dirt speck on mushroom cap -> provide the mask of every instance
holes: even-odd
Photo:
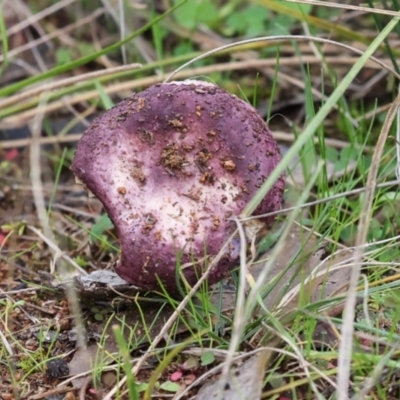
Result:
[[[123,101],[93,122],[79,141],[71,170],[102,202],[115,226],[121,243],[121,255],[115,270],[121,277],[138,286],[149,289],[158,289],[156,274],[171,293],[176,291],[176,256],[180,252],[185,277],[191,285],[198,279],[204,266],[205,250],[208,257],[215,256],[236,226],[229,218],[240,213],[280,160],[278,146],[260,115],[248,104],[214,85],[197,81],[182,82],[156,85]],[[237,262],[238,254],[237,241],[234,241],[221,261],[213,270],[209,278],[210,284],[222,279]],[[284,178],[282,175],[254,213],[266,213],[280,208],[284,189]],[[273,218],[264,220],[268,225]]]

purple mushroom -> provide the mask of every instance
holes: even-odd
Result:
[[[255,109],[245,102],[214,85],[199,81],[188,80],[155,85],[126,99],[94,121],[79,141],[71,168],[76,177],[102,202],[117,231],[121,246],[121,252],[115,271],[128,282],[144,289],[154,290],[160,288],[160,282],[171,293],[177,293],[180,283],[176,271],[179,259],[179,270],[192,286],[237,227],[231,217],[240,213],[280,160],[279,149],[267,126]],[[212,284],[222,279],[237,263],[239,256],[239,238],[233,238],[220,262],[211,271],[208,281]],[[284,188],[284,176],[281,176],[256,210],[255,215],[278,210],[281,206]],[[273,221],[273,217],[261,220],[267,225]]]

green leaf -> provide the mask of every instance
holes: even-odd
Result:
[[[91,243],[96,239],[100,238],[103,233],[108,230],[113,229],[113,225],[107,214],[104,214],[100,216],[100,217],[93,226],[90,235],[90,241]]]
[[[103,314],[99,313],[95,314],[94,315],[95,320],[100,321],[102,321],[104,318]]]
[[[70,63],[72,59],[71,54],[69,49],[60,47],[56,49],[56,54],[55,52],[56,60],[56,65],[64,65]]]
[[[78,257],[74,257],[76,258],[74,259],[77,264],[82,267],[86,267],[88,266],[88,262],[82,257],[80,256],[76,256]]]
[[[207,1],[203,1],[198,5],[197,10],[197,15],[198,21],[202,22],[206,24],[212,24],[212,23],[217,21],[219,17],[218,10],[214,3],[212,2]]]
[[[262,32],[264,30],[265,26],[264,26],[270,12],[263,7],[257,5],[253,5],[248,7],[242,12],[237,12],[233,13],[227,18],[226,22],[229,27],[235,32],[241,33],[245,33],[249,35]]]
[[[244,32],[247,26],[247,21],[243,18],[242,17],[240,13],[233,13],[227,18],[226,22],[229,27],[235,32]]]
[[[199,363],[198,357],[193,356],[189,356],[187,360],[182,364],[183,369],[188,370],[193,369],[198,367]]]
[[[246,30],[247,35],[257,34],[261,34],[264,30],[265,26],[264,26],[266,21],[269,14],[268,10],[260,6],[256,5],[252,5],[246,9],[243,13],[243,17],[245,20],[247,25]]]
[[[77,45],[80,55],[84,56],[88,54],[91,54],[96,53],[97,50],[95,45],[91,43],[85,42],[79,42]]]
[[[339,152],[336,148],[332,147],[327,147],[325,150],[325,154],[326,160],[330,162],[335,163],[338,161],[339,157]]]
[[[197,10],[198,6],[196,0],[188,0],[185,4],[180,7],[174,14],[176,21],[181,25],[189,29],[195,28],[197,23]],[[175,5],[179,3],[179,1],[174,1]]]
[[[138,393],[143,392],[148,389],[149,384],[147,383],[141,382],[143,383],[136,382],[136,390]]]
[[[175,56],[184,55],[193,52],[193,47],[192,43],[188,41],[186,42],[182,40],[177,46],[174,46],[173,52]]]
[[[215,358],[214,353],[213,353],[209,351],[204,353],[203,353],[201,357],[201,366],[206,366],[212,364],[215,360]]]
[[[174,382],[168,381],[166,381],[160,385],[160,389],[165,390],[163,391],[174,392],[174,393],[176,392],[180,389],[180,385]]]

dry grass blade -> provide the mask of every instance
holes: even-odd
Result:
[[[261,68],[265,66],[271,66],[275,65],[275,60],[250,60],[241,62],[230,62],[195,68],[180,73],[177,78],[182,79],[191,78],[194,76],[209,74],[215,72],[231,71],[249,68]],[[152,76],[126,82],[121,82],[104,88],[104,92],[108,94],[124,93],[138,88],[145,87],[161,82],[163,80],[158,76]],[[97,90],[92,90],[84,93],[68,97],[65,101],[61,100],[49,103],[46,108],[46,113],[57,111],[64,109],[66,100],[71,105],[87,101],[98,98],[99,94]],[[35,113],[34,108],[20,113],[14,116],[5,118],[1,121],[1,126],[5,129],[20,126],[30,119],[34,117]]]
[[[244,44],[266,41],[285,40],[301,40],[314,41],[333,44],[345,48],[358,54],[362,54],[362,51],[350,46],[334,41],[326,39],[299,35],[284,35],[280,36],[257,38],[238,42],[233,44],[225,45],[201,55],[184,64],[169,75],[164,81],[165,83],[177,74],[177,78],[190,78],[197,75],[203,75],[214,72],[221,71],[232,71],[245,68],[261,68],[265,66],[275,66],[276,60],[248,60],[240,62],[230,62],[228,63],[196,68],[186,71],[181,71],[185,67],[198,60],[227,49]],[[133,81],[120,83],[104,88],[107,94],[119,93],[125,90],[132,90],[139,87],[148,86],[157,83],[161,81],[160,77],[156,76]],[[16,116],[4,118],[1,125],[5,128],[9,128],[21,125],[22,122],[28,120],[34,116],[35,110],[29,110],[27,111],[18,113]],[[70,105],[90,100],[94,98],[98,97],[98,91],[94,90],[68,98],[68,102]],[[63,100],[51,102],[46,108],[46,113],[57,111],[66,107]],[[383,62],[375,57],[371,57],[371,61],[391,72],[400,79],[400,76],[393,69]],[[5,99],[0,104],[0,110],[9,104],[15,104],[15,100]],[[21,98],[15,96],[15,99],[22,99],[26,98],[24,93]],[[290,60],[291,64],[295,60]],[[296,83],[293,79],[291,83]],[[315,59],[320,62],[318,58]]]
[[[6,337],[3,333],[1,329],[0,332],[0,338],[5,348],[10,356],[13,356],[14,354],[14,353],[11,346]]]
[[[104,9],[98,9],[92,14],[80,20],[75,23],[63,28],[57,30],[51,33],[42,36],[37,39],[33,39],[23,45],[12,50],[7,53],[7,58],[9,59],[14,57],[26,51],[34,49],[41,44],[45,43],[60,36],[70,32],[74,30],[79,27],[92,23],[94,19],[96,19],[104,13]],[[4,61],[5,57],[4,55],[0,55],[0,62]]]
[[[57,89],[93,79],[95,79],[109,75],[112,75],[117,73],[129,71],[135,69],[141,68],[143,66],[137,63],[122,66],[114,67],[99,71],[91,72],[73,77],[66,78],[59,81],[41,85],[40,87],[28,90],[22,93],[12,96],[0,101],[0,109],[11,105],[20,103],[20,102],[38,95],[45,92],[49,92]]]
[[[75,0],[61,0],[45,9],[12,26],[12,27],[8,28],[7,32],[8,36],[10,36],[24,29],[29,26],[34,24],[40,20],[50,15],[51,15],[59,10],[64,8],[77,1]]]
[[[243,226],[235,216],[234,220],[235,220],[240,239],[240,265],[239,286],[233,326],[233,332],[228,351],[223,367],[219,387],[217,392],[218,394],[215,400],[219,400],[221,397],[229,375],[234,355],[239,345],[246,321],[245,316],[245,305],[247,265],[247,244],[246,235]],[[263,352],[260,359],[262,365],[265,366],[266,359]]]
[[[41,149],[37,139],[41,136],[42,123],[44,115],[43,111],[48,98],[46,93],[41,100],[36,110],[36,114],[31,126],[32,141],[30,147],[30,162],[32,189],[33,197],[38,217],[44,233],[46,237],[50,238],[54,243],[54,238],[50,227],[45,205],[41,176],[42,173],[41,168]]]
[[[316,0],[284,0],[284,2],[300,4],[305,4],[321,6],[333,8],[337,8],[343,10],[351,10],[358,11],[366,13],[372,13],[392,16],[393,17],[400,17],[400,12],[394,11],[378,8],[373,8],[348,4],[338,3]]]
[[[168,75],[164,82],[165,83],[171,80],[176,74],[195,62],[209,56],[234,47],[239,47],[249,44],[258,42],[283,41],[293,40],[300,41],[311,41],[330,44],[349,50],[362,56],[363,51],[356,48],[336,41],[318,37],[303,35],[279,35],[277,36],[269,36],[253,38],[240,41],[221,46],[196,57],[184,64]],[[390,72],[400,80],[400,75],[391,67],[381,62],[378,58],[370,57],[370,59],[377,63]]]
[[[40,145],[52,144],[71,143],[79,141],[82,135],[80,132],[76,134],[69,134],[65,136],[60,135],[48,137],[41,137],[37,140]],[[3,141],[0,141],[0,148],[4,149],[8,149],[29,146],[32,141],[31,137],[26,139],[19,139]],[[275,130],[273,133],[274,138],[279,141],[293,143],[296,139],[293,133],[284,132]],[[340,149],[347,148],[348,146],[348,142],[337,139],[326,138],[325,142],[327,146],[328,146]],[[365,146],[362,150],[365,152],[371,152],[371,148],[369,146]],[[315,144],[318,144],[318,138],[314,138]]]

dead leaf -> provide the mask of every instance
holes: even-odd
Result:
[[[221,400],[256,400],[261,398],[261,394],[263,383],[266,365],[271,356],[271,352],[268,350],[263,350],[258,354],[251,357],[249,359],[239,366],[231,369],[229,376],[224,388]],[[212,383],[208,383],[201,388],[196,397],[197,400],[207,400],[215,398],[217,395],[220,383],[220,379],[218,379]]]
[[[303,167],[299,156],[294,156],[289,165],[288,172],[286,180],[286,184],[298,188],[304,188],[306,184]],[[326,174],[328,181],[332,181],[341,177],[346,173],[349,173],[354,170],[357,164],[356,160],[349,159],[339,170],[337,167],[338,163],[336,164],[329,160],[325,160],[326,170]],[[284,144],[280,146],[282,155],[285,155],[290,148]],[[317,159],[315,162],[315,166],[311,169],[310,174],[313,173],[318,163]]]
[[[69,364],[69,370],[71,376],[76,376],[91,370],[94,366],[99,350],[97,344],[92,344],[85,348],[81,348],[76,351],[72,359]],[[72,380],[72,385],[76,388],[81,388],[86,379],[86,376],[80,376],[82,377],[77,377]]]
[[[297,307],[301,296],[302,304],[329,298],[345,291],[350,277],[351,268],[334,269],[339,265],[351,257],[352,252],[346,249],[338,251],[334,256],[328,256],[326,249],[327,243],[296,224],[292,228],[292,232],[288,236],[284,248],[279,254],[267,278],[269,283],[273,282],[274,286],[265,298],[264,303],[267,309],[271,311],[280,308],[284,311],[288,311]],[[261,263],[256,263],[251,267],[250,272],[256,281],[265,266],[265,261]],[[258,257],[262,260],[269,260],[272,249]],[[340,307],[330,311],[330,315],[337,315],[340,311]]]

